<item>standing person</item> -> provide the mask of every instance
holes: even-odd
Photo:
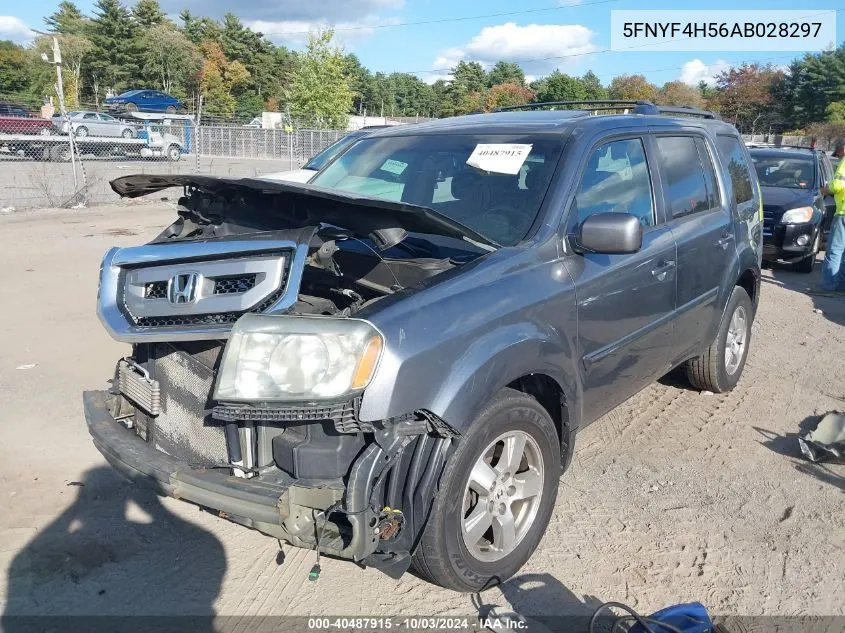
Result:
[[[821,291],[826,292],[845,292],[845,265],[843,265],[843,255],[845,251],[845,159],[845,143],[838,143],[834,152],[834,157],[839,159],[833,178],[825,190],[825,194],[833,194],[836,205],[836,211],[833,217],[827,242],[823,269]]]

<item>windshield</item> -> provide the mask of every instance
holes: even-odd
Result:
[[[536,217],[560,155],[562,145],[560,137],[487,134],[483,135],[434,135],[363,138],[312,180],[312,184],[368,196],[427,207],[464,225],[503,246],[514,245],[525,237]]]
[[[336,156],[360,138],[358,135],[348,135],[341,138],[321,151],[313,157],[304,165],[304,169],[319,171]]]
[[[762,156],[752,154],[752,158],[761,186],[801,189],[807,189],[813,187],[815,179],[815,170],[814,161],[809,157]]]

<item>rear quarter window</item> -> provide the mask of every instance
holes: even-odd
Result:
[[[738,138],[721,134],[717,139],[717,146],[721,159],[727,167],[730,177],[734,199],[738,205],[753,200],[753,186],[750,168],[745,154]]]

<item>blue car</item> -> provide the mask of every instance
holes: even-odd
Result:
[[[105,98],[104,103],[105,107],[111,112],[164,112],[173,114],[184,108],[184,104],[179,100],[163,92],[145,89],[129,90],[114,97]]]

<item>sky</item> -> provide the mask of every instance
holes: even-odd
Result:
[[[784,67],[802,52],[649,52],[647,47],[610,52],[610,10],[665,10],[682,8],[711,9],[717,21],[719,10],[732,9],[760,10],[763,21],[767,10],[779,9],[803,9],[791,0],[713,0],[695,5],[684,5],[672,0],[525,0],[521,4],[510,0],[325,0],[207,0],[159,0],[164,10],[175,17],[183,8],[216,18],[231,10],[253,29],[262,32],[276,43],[300,49],[309,31],[333,25],[339,42],[374,72],[413,72],[428,83],[444,76],[461,59],[491,65],[500,59],[520,62],[530,79],[545,75],[557,68],[566,73],[580,75],[591,69],[607,85],[616,75],[640,73],[656,84],[678,79],[695,86],[700,80],[711,82],[714,75],[732,65],[755,61]],[[0,0],[0,38],[24,42],[31,38],[30,28],[44,29],[43,17],[53,12],[59,0]],[[837,46],[845,35],[845,0],[815,0],[807,11],[808,17],[826,9],[842,9],[837,15]],[[88,14],[95,0],[77,0],[78,7]]]

